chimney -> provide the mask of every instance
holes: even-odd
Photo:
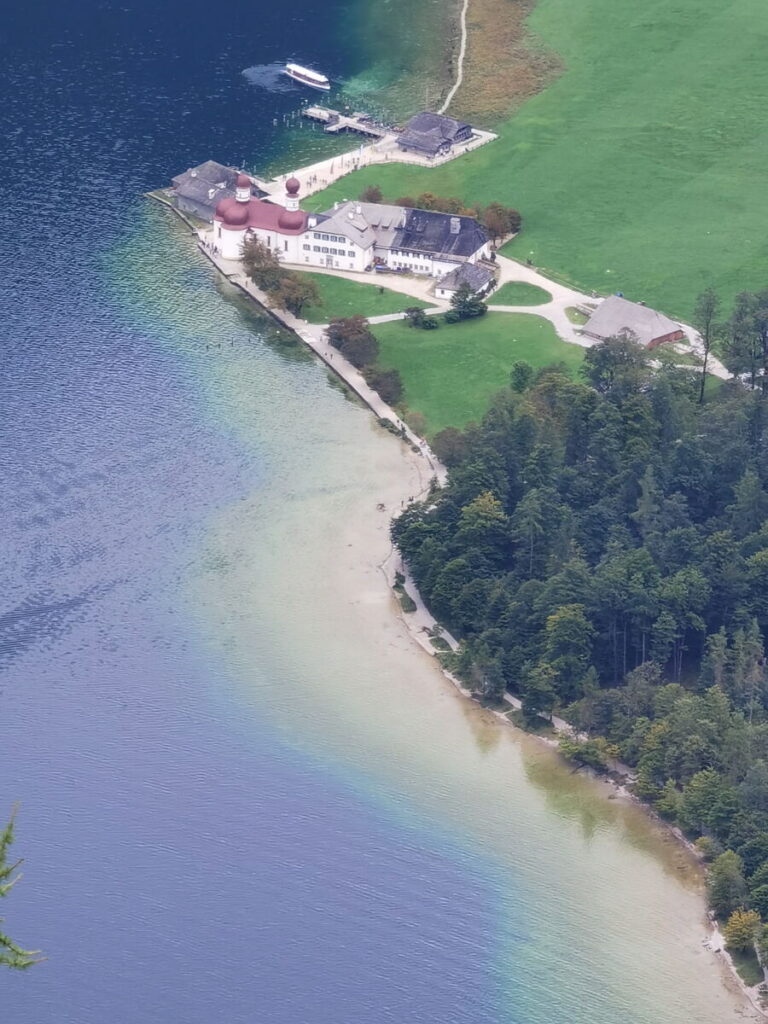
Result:
[[[461,222],[459,217],[450,217],[450,233],[456,235],[460,233],[461,227]]]
[[[355,210],[356,214],[361,215],[362,213],[362,206],[358,203],[356,206]]]
[[[354,220],[355,214],[353,210],[349,210],[348,212],[348,216],[350,220]]]
[[[317,225],[317,218],[314,216],[309,216],[307,224],[309,228],[315,228]]]

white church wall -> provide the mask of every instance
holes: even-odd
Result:
[[[214,244],[218,247],[223,257],[227,259],[238,260],[241,256],[242,245],[245,235],[245,230],[239,230],[236,231],[223,229],[221,224],[217,222],[215,232],[215,240]]]

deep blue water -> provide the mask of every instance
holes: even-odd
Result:
[[[492,870],[478,872],[466,849],[401,817],[396,821],[331,768],[285,743],[267,721],[243,712],[231,670],[199,637],[184,583],[216,512],[268,488],[279,475],[267,429],[246,441],[230,422],[211,413],[204,376],[221,343],[252,355],[255,387],[262,373],[316,401],[344,405],[312,364],[288,360],[262,343],[273,331],[266,322],[249,324],[213,287],[211,275],[193,256],[164,273],[181,306],[169,313],[124,258],[136,237],[160,265],[175,227],[139,195],[206,157],[263,168],[287,149],[310,152],[312,136],[289,137],[281,119],[299,106],[295,91],[267,92],[251,84],[241,71],[294,55],[342,77],[364,65],[365,55],[352,39],[347,52],[336,33],[350,0],[294,0],[289,6],[237,1],[217,7],[191,0],[54,3],[33,0],[3,8],[0,176],[4,186],[0,256],[0,466],[0,816],[19,800],[18,851],[27,858],[25,879],[3,908],[8,930],[21,942],[41,945],[50,960],[30,973],[0,977],[0,1018],[9,1024],[126,1024],[242,1022],[471,1022],[500,1020],[493,964],[497,943]],[[304,425],[297,423],[293,446],[300,450]],[[280,673],[265,652],[263,672]]]

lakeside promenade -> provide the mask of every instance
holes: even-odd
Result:
[[[379,420],[388,421],[400,437],[411,445],[413,451],[423,457],[428,468],[441,486],[447,481],[447,471],[431,450],[425,439],[421,438],[407,426],[390,406],[384,402],[376,391],[369,386],[362,374],[336,349],[328,342],[324,325],[310,324],[287,311],[275,309],[269,305],[268,296],[256,287],[245,273],[239,261],[228,260],[215,253],[201,239],[198,244],[201,251],[228,281],[263,307],[275,319],[298,336],[371,410]],[[371,319],[380,322],[400,318],[401,314]]]
[[[360,145],[356,148],[267,180],[262,179],[259,175],[248,171],[270,198],[280,202],[284,193],[284,184],[288,177],[295,176],[301,182],[301,194],[305,197],[321,191],[335,182],[361,168],[378,164],[401,163],[430,168],[441,166],[465,155],[498,138],[496,133],[473,128],[473,135],[467,142],[455,145],[450,152],[442,156],[430,157],[403,150],[398,146],[396,134],[392,133],[372,143]]]

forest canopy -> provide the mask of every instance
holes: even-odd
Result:
[[[436,436],[435,449],[451,466],[447,488],[405,511],[393,525],[393,535],[432,614],[462,641],[455,670],[488,700],[499,699],[506,689],[520,696],[527,715],[559,713],[636,771],[636,793],[701,842],[708,858],[731,858],[711,872],[715,881],[726,876],[712,902],[720,915],[752,909],[768,921],[768,690],[764,646],[768,622],[768,403],[762,389],[735,379],[708,390],[704,402],[696,372],[653,363],[645,350],[625,337],[600,344],[587,351],[581,382],[554,366],[535,373],[524,365],[514,367],[508,388],[497,396],[482,423]]]

